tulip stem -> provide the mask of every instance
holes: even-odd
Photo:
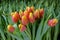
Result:
[[[35,39],[35,29],[36,23],[35,23],[33,24],[32,25],[32,34],[33,40]]]
[[[31,35],[30,29],[28,25],[27,24],[27,29],[30,35]]]
[[[30,40],[31,40],[31,38],[30,34],[26,31],[25,31],[28,36],[29,36]]]

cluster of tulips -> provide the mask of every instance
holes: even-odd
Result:
[[[29,7],[26,7],[26,10],[24,11],[16,12],[12,12],[11,14],[12,20],[15,24],[16,23],[19,21],[21,22],[18,26],[21,32],[25,31],[26,30],[26,26],[30,21],[30,23],[34,23],[35,21],[36,20],[43,17],[44,13],[44,9],[43,8],[39,9],[37,9],[35,10],[33,6]],[[58,20],[56,19],[52,19],[48,20],[48,25],[53,27],[54,26],[58,23]],[[14,32],[15,28],[11,25],[7,25],[9,26],[7,28],[9,32]]]

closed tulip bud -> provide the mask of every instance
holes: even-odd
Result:
[[[25,10],[24,13],[24,14],[27,18],[29,15],[28,11]]]
[[[28,23],[28,19],[24,14],[22,17],[22,23],[23,25],[27,25]]]
[[[19,28],[21,32],[22,32],[26,30],[26,26],[22,24],[19,24]]]
[[[18,20],[18,19],[14,14],[12,17],[12,20],[15,24]]]
[[[28,13],[32,12],[30,7],[28,7],[27,6],[26,11],[28,11]]]
[[[7,28],[9,32],[14,32],[15,28],[11,25],[8,25]]]
[[[20,18],[20,16],[16,11],[12,16],[12,21],[16,23],[16,21],[17,23]]]
[[[50,19],[52,20],[48,20],[48,25],[52,27],[54,27],[58,22],[58,20],[56,19]]]
[[[32,23],[34,23],[35,19],[32,13],[30,13],[29,16],[29,21]]]
[[[45,9],[41,8],[39,14],[40,12],[40,17],[42,18],[44,14],[44,10]]]
[[[18,12],[15,12],[15,16],[19,19],[17,20],[21,19],[21,18]]]
[[[24,12],[20,12],[19,14],[21,19],[22,19],[22,17],[24,14]]]
[[[35,10],[37,11],[34,11],[34,15],[35,19],[40,18],[39,10]]]
[[[34,12],[34,6],[31,6],[31,12]]]

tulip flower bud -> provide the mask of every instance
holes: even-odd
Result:
[[[17,23],[20,18],[20,16],[16,11],[13,15],[12,13],[12,21],[16,23],[16,21]]]
[[[26,29],[25,25],[21,24],[19,24],[19,28],[21,32],[25,31]]]
[[[27,18],[29,15],[28,11],[25,10],[24,13],[24,14]]]
[[[9,32],[14,32],[15,28],[11,25],[8,25],[7,28]]]
[[[23,25],[27,25],[28,23],[28,19],[24,14],[22,17],[22,23]]]
[[[30,7],[28,7],[27,6],[26,11],[28,11],[28,13],[32,12]]]
[[[34,6],[31,6],[31,12],[34,12]]]
[[[34,13],[34,15],[35,19],[40,18],[39,10],[36,10]]]
[[[21,19],[22,19],[22,17],[24,14],[24,12],[20,12],[19,14]]]
[[[29,16],[29,20],[32,24],[35,20],[35,19],[32,13],[30,13]]]
[[[48,20],[48,25],[52,27],[56,25],[58,22],[58,20],[56,19],[50,19],[52,20]]]
[[[12,21],[16,23],[18,20],[18,19],[14,14],[12,17]]]
[[[41,8],[39,14],[40,12],[40,17],[42,18],[44,14],[44,10],[45,9]]]
[[[19,19],[17,20],[21,19],[21,18],[18,12],[15,12],[15,16]]]

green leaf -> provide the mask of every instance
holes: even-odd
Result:
[[[40,36],[41,34],[43,23],[44,19],[42,19],[41,23],[40,23],[37,31],[36,38],[35,40],[40,40],[38,39],[42,40],[40,38],[42,37]]]
[[[32,24],[32,37],[33,35],[32,40],[35,40],[35,34],[36,30],[35,32],[36,28],[37,20]]]
[[[13,24],[12,18],[13,17],[9,16],[7,18],[9,24]]]
[[[58,23],[55,27],[54,35],[53,40],[57,40],[58,35],[59,31],[58,32],[59,28],[59,27]]]
[[[1,38],[2,36],[3,40],[6,40],[4,33],[0,27]]]
[[[46,20],[44,24],[43,30],[41,35],[43,36],[47,31],[49,29],[49,25],[48,27],[47,23],[52,14],[50,14]]]
[[[21,39],[17,36],[12,34],[12,33],[7,32],[11,37],[16,39],[19,40],[23,40]]]
[[[13,34],[17,36],[22,40],[23,40],[22,35],[21,37],[21,33],[17,25],[17,24],[12,25],[14,26],[15,30],[13,33]]]

